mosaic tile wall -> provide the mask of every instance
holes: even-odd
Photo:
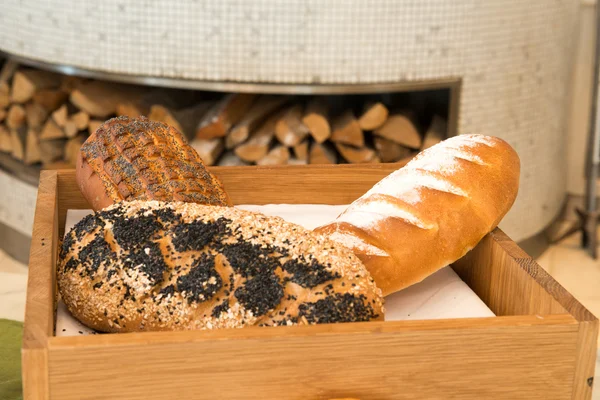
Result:
[[[251,0],[181,0],[176,2],[151,0],[37,0],[3,0],[0,9],[0,50],[50,62],[120,73],[208,80],[295,83],[356,83],[391,82],[456,77],[463,77],[463,90],[460,107],[459,132],[496,135],[509,141],[522,157],[522,186],[516,205],[501,226],[517,240],[538,232],[555,216],[565,195],[565,111],[579,0],[381,0],[375,1],[353,0]]]

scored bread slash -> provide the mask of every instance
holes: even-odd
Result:
[[[515,201],[519,184],[520,162],[517,153],[505,142],[498,138],[479,135],[461,135],[446,140],[420,153],[405,166],[389,175],[353,203],[334,221],[314,230],[347,246],[362,260],[385,296],[418,282],[440,269],[456,261],[473,248],[485,235],[496,227]]]

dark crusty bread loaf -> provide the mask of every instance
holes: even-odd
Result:
[[[145,200],[180,201],[214,205],[231,205],[228,197],[218,179],[207,171],[200,157],[177,130],[162,123],[151,121],[144,117],[137,118],[120,117],[105,121],[83,144],[77,161],[76,172],[76,180],[82,193],[95,211],[121,200]]]
[[[460,135],[446,140],[422,152],[404,167],[391,174],[354,202],[334,221],[315,230],[320,233],[347,246],[361,259],[385,296],[422,280],[439,269],[457,260],[469,251],[489,232],[494,229],[513,204],[517,195],[519,184],[520,162],[517,153],[505,142],[498,138],[480,135]]]
[[[84,324],[99,331],[114,332],[196,329],[211,329],[252,325],[265,326],[328,323],[383,319],[382,296],[364,266],[351,251],[336,243],[277,217],[270,217],[230,207],[205,206],[180,202],[134,201],[118,203],[83,219],[66,235],[61,248],[57,274],[60,293],[70,312]]]

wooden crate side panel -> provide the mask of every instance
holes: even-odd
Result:
[[[377,182],[400,167],[396,164],[375,164],[371,165],[323,165],[301,166],[256,166],[234,167],[213,167],[209,168],[223,183],[226,190],[235,204],[259,204],[280,203],[299,204],[303,203],[324,204],[348,204],[366,192]],[[59,201],[63,212],[70,208],[85,208],[90,207],[81,194],[75,180],[75,170],[58,170],[59,180]]]
[[[156,399],[188,398],[193,399],[324,399],[350,397],[370,400],[429,398],[493,399],[562,399],[571,397],[578,332],[578,324],[570,316],[552,316],[540,321],[533,317],[507,317],[473,320],[473,328],[469,322],[441,321],[436,329],[413,329],[420,324],[383,323],[351,324],[347,327],[318,329],[272,328],[251,328],[239,338],[232,337],[230,333],[210,332],[202,339],[202,332],[185,332],[180,335],[183,340],[173,342],[152,340],[162,334],[100,335],[83,344],[87,338],[53,338],[49,346],[51,398],[64,400],[101,398]],[[300,334],[309,330],[315,331],[312,335]]]
[[[396,164],[376,164],[372,165],[327,165],[303,166],[235,167],[216,167],[211,169],[222,181],[234,204],[268,204],[272,203],[301,204],[349,204],[368,191],[377,182],[399,168]]]
[[[66,218],[66,214],[69,209],[89,209],[90,207],[89,203],[85,200],[79,189],[75,179],[75,170],[56,170],[58,183],[57,193],[58,199],[58,225],[60,237],[63,237]]]
[[[50,400],[48,377],[48,351],[46,348],[30,349],[22,349],[22,376],[23,400]]]
[[[537,282],[540,288],[546,293],[550,294],[562,308],[555,308],[555,303],[550,303],[551,307],[550,309],[551,313],[563,313],[564,308],[579,321],[593,321],[597,318],[592,314],[555,280],[538,264],[501,230],[497,229],[492,234],[493,238],[504,251],[514,260],[516,260],[523,270]]]
[[[146,343],[160,344],[223,340],[260,339],[270,339],[284,337],[326,336],[331,335],[397,333],[420,331],[455,330],[467,328],[484,330],[490,328],[502,328],[515,326],[569,325],[578,325],[577,321],[567,313],[562,315],[552,315],[545,318],[539,318],[535,316],[508,316],[481,318],[456,319],[418,320],[392,321],[377,321],[357,323],[321,324],[317,325],[266,328],[253,326],[242,329],[225,329],[200,331],[196,330],[153,332],[139,332],[123,334],[112,334],[52,337],[49,341],[49,346],[53,348],[96,347],[95,348]]]
[[[573,396],[588,396],[587,376],[593,375],[594,362],[586,356],[595,345],[598,327],[597,320],[503,233],[497,230],[483,240],[477,248],[456,264],[455,270],[498,315],[564,314],[568,312],[580,321],[591,321],[579,329],[573,382]],[[378,181],[397,168],[392,165],[368,166],[340,166],[297,167],[254,167],[241,169],[236,167],[219,167],[211,169],[222,179],[235,204],[297,203],[338,204],[349,203],[361,195]],[[54,241],[62,234],[67,209],[90,208],[75,183],[75,175],[73,169],[57,172],[58,191],[53,195],[58,197],[57,219],[54,223]],[[23,366],[25,371],[27,367],[35,365],[40,376],[47,376],[39,370],[39,360],[48,360],[45,351],[28,351],[24,338]],[[52,282],[56,253],[49,254],[52,261],[49,269]],[[53,310],[54,284],[50,283],[53,303],[49,308]],[[51,316],[47,325],[52,329],[53,321]],[[56,249],[56,242],[47,247]],[[30,341],[29,346],[36,342]]]
[[[256,166],[234,167],[215,167],[209,168],[222,182],[234,204],[349,204],[370,189],[373,185],[398,168],[396,164],[379,164],[375,165],[328,165],[302,166]],[[74,170],[58,170],[58,185],[59,207],[58,214],[59,232],[62,236],[67,209],[86,209],[90,207],[82,195],[76,183]]]
[[[520,270],[525,271],[539,286],[544,294],[549,294],[556,302],[550,302],[539,297],[535,298],[536,302],[540,302],[542,306],[549,307],[550,313],[564,313],[564,309],[578,321],[597,321],[597,318],[591,313],[527,254],[501,230],[497,229],[492,234],[495,241],[504,251],[507,254],[521,266]]]
[[[54,299],[55,295],[54,276],[54,266],[56,262],[57,234],[57,221],[56,217],[57,203],[56,189],[57,185],[57,173],[50,171],[42,171],[40,179],[31,245],[22,349],[23,392],[26,399],[48,399],[47,339],[53,335],[54,325]]]
[[[488,235],[469,253],[452,266],[459,275],[491,309],[497,315],[531,315],[562,314],[569,313],[561,302],[564,298],[556,299],[553,294],[563,294],[558,290],[559,285],[550,277],[530,258],[523,253],[527,258],[516,258],[513,250],[517,249],[521,251],[513,241],[504,242],[505,235],[498,229]],[[552,292],[547,291],[552,288]]]
[[[591,399],[594,384],[600,386],[600,382],[594,382],[595,369],[597,353],[598,333],[598,319],[591,321],[583,321],[579,323],[579,327],[577,349],[577,358],[575,362],[575,367],[572,400],[585,399]]]
[[[575,363],[572,367],[574,371],[573,390],[573,399],[586,399],[591,398],[592,387],[597,349],[598,320],[515,243],[499,229],[485,238],[474,250],[456,264],[454,268],[461,277],[497,315],[517,315],[524,314],[537,315],[568,314],[579,321],[578,343]]]

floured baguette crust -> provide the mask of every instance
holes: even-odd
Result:
[[[208,172],[199,156],[178,131],[171,127],[162,123],[151,121],[144,117],[132,118],[122,116],[106,121],[83,144],[76,164],[76,179],[81,192],[95,211],[121,200],[145,200],[180,201],[214,205],[232,205],[221,184],[215,176]]]
[[[404,167],[394,172],[382,180],[364,195],[354,202],[332,223],[319,227],[315,231],[341,243],[354,251],[365,265],[385,295],[395,292],[420,281],[436,271],[460,258],[474,247],[485,235],[496,227],[515,201],[519,184],[520,162],[517,154],[506,142],[498,138],[480,135],[461,135],[446,140],[422,152]]]
[[[226,328],[252,325],[271,326],[362,321],[383,319],[382,295],[362,263],[351,251],[333,241],[324,239],[308,230],[277,217],[271,217],[229,207],[207,206],[180,202],[135,201],[118,203],[83,219],[66,235],[61,248],[57,274],[60,293],[70,312],[88,327],[104,332],[116,332]]]

